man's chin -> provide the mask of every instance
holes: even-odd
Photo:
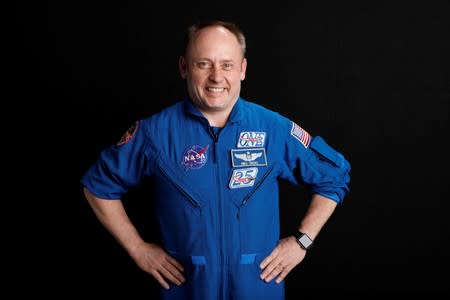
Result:
[[[205,102],[204,109],[211,111],[222,111],[226,106],[224,101],[223,100],[211,99],[213,100],[208,100],[206,104]]]

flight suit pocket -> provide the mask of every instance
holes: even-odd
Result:
[[[343,165],[343,156],[331,147],[319,136],[317,136],[312,141],[310,146],[320,158],[320,159],[328,161],[328,162],[337,167],[339,167]]]
[[[272,172],[272,167],[267,171],[252,191],[251,191],[243,198],[241,198],[241,204],[238,208],[238,221],[240,234],[241,252],[246,253],[255,253],[261,251],[279,239],[278,235],[279,229],[278,184],[275,176],[271,176]]]
[[[243,254],[241,257],[241,264],[236,268],[237,270],[233,274],[232,284],[234,292],[233,299],[250,299],[273,300],[280,300],[284,299],[284,283],[276,284],[274,280],[267,282],[263,281],[260,277],[262,270],[259,266],[264,259],[270,254],[273,248],[271,247],[261,252],[252,254]],[[250,261],[249,257],[253,257]]]
[[[156,215],[162,232],[161,237],[166,248],[187,255],[197,255],[204,250],[205,224],[203,213],[205,203],[201,200],[201,196],[193,189],[179,176],[169,166],[161,164],[158,168],[162,171],[155,175],[155,185],[154,189],[156,194],[155,201],[157,214]]]
[[[162,290],[163,299],[194,299],[205,300],[209,299],[207,290],[205,287],[208,283],[206,273],[206,268],[207,268],[205,256],[197,256],[183,255],[175,251],[168,250],[170,255],[183,265],[184,270],[183,274],[186,281],[179,286],[178,286],[170,282],[170,290]]]

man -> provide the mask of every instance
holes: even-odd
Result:
[[[235,24],[218,21],[198,24],[189,28],[186,49],[179,61],[179,69],[187,84],[188,97],[150,117],[136,122],[124,135],[118,143],[102,151],[100,158],[82,178],[85,194],[97,217],[129,254],[139,267],[153,276],[162,285],[162,299],[284,299],[284,277],[303,260],[314,239],[348,191],[350,165],[345,158],[326,144],[322,138],[311,136],[296,123],[274,112],[240,98],[241,81],[246,78],[245,37]],[[147,176],[155,182],[154,198],[162,244],[158,245],[144,241],[128,217],[120,200],[130,187],[136,186]],[[310,189],[312,197],[310,205],[298,228],[293,230],[293,235],[280,240],[279,231],[278,178],[297,184],[304,184]]]

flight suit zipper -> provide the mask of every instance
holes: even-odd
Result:
[[[255,186],[251,192],[245,196],[241,203],[240,207],[237,214],[237,218],[239,221],[240,217],[240,209],[242,209],[247,203],[259,188],[271,172],[273,168],[273,166],[270,166],[268,170],[266,171],[261,179]]]
[[[221,278],[219,282],[220,286],[218,290],[218,299],[225,299],[225,290],[224,281],[226,277],[225,275],[226,263],[226,256],[224,253],[224,240],[225,233],[223,232],[225,228],[223,222],[224,217],[223,214],[223,206],[221,194],[220,168],[218,154],[218,144],[219,134],[215,133],[211,126],[208,130],[213,139],[214,143],[213,164],[215,165],[218,196],[218,200],[217,211],[219,219],[218,222],[218,235],[219,263],[221,267]]]
[[[197,201],[188,194],[175,180],[174,181],[170,175],[159,165],[158,166],[159,168],[164,175],[171,183],[175,185],[175,186],[188,200],[194,207],[200,209],[201,207],[201,206],[198,201]]]

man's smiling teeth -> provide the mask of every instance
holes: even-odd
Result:
[[[213,92],[221,92],[225,89],[223,88],[207,88],[208,91]]]

